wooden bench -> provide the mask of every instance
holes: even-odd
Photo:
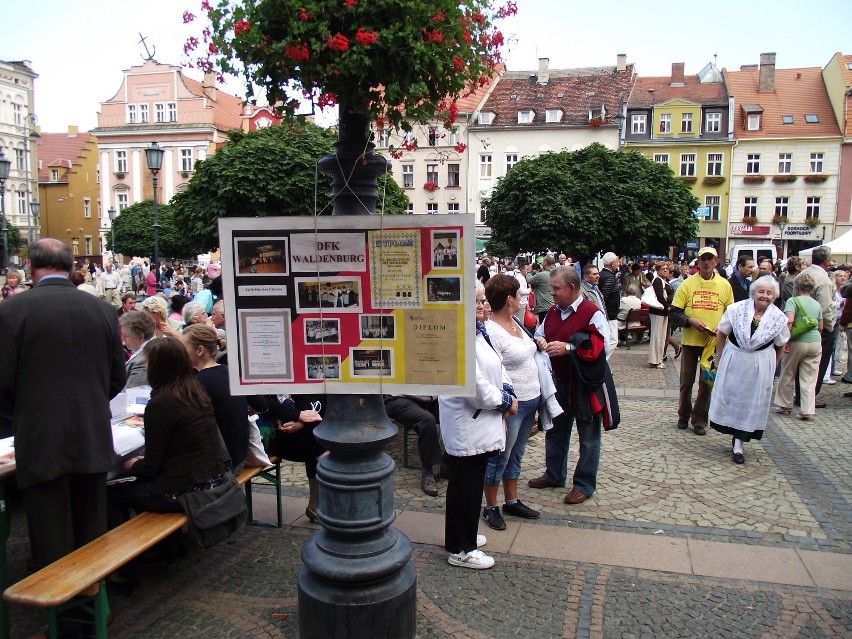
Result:
[[[623,329],[627,333],[626,348],[630,350],[630,340],[631,334],[639,343],[642,339],[645,332],[649,330],[649,323],[648,316],[649,312],[647,308],[633,309],[629,311],[627,318],[627,328]],[[639,322],[640,326],[635,326],[631,329],[631,324],[635,324]]]
[[[49,636],[54,639],[58,636],[58,619],[61,612],[73,608],[81,608],[94,618],[96,639],[107,639],[107,623],[109,612],[105,581],[108,576],[186,525],[188,521],[184,513],[162,513],[142,512],[123,524],[6,589],[3,596],[7,602],[47,608],[49,619]],[[251,481],[259,476],[276,484],[278,527],[282,527],[282,513],[280,479],[280,458],[270,457],[272,465],[268,467],[246,467],[236,478],[238,483],[245,486],[247,505],[247,523],[253,523],[251,511]],[[90,593],[93,587],[97,587],[96,592]]]

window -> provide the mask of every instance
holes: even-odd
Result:
[[[746,170],[746,174],[753,175],[760,174],[760,154],[748,154],[747,157]]]
[[[160,123],[165,122],[166,115],[165,112],[165,104],[161,103],[155,103],[154,108],[155,122]]]
[[[721,176],[722,172],[723,154],[711,153],[707,155],[707,176]]]
[[[794,124],[794,117],[791,115],[782,115],[782,123],[785,124]]]
[[[819,121],[819,117],[815,114],[805,114],[805,122],[808,123],[818,123]]]
[[[96,183],[99,184],[101,183],[100,178],[100,168],[96,169]]]
[[[176,102],[171,102],[166,104],[168,115],[168,122],[177,122],[177,106]]]
[[[86,197],[87,198],[83,198],[83,218],[91,218],[91,202],[90,198]]]
[[[547,109],[546,112],[546,123],[557,123],[561,121],[562,111],[558,109]]]
[[[489,154],[485,155],[480,155],[480,178],[492,178],[492,156]]]
[[[414,165],[409,164],[405,164],[402,166],[403,178],[403,188],[414,188]]]
[[[478,124],[483,125],[489,125],[492,121],[493,113],[489,112],[481,112],[478,117]]]
[[[27,196],[26,191],[17,191],[17,215],[23,216],[27,214],[28,207]]]
[[[378,147],[382,148],[386,148],[390,146],[390,140],[389,142],[390,133],[388,129],[383,129],[378,131],[377,142]]]
[[[427,203],[427,214],[432,215],[438,214],[438,204],[436,203]]]
[[[448,209],[448,214],[459,214],[460,210],[460,206],[459,203],[448,203],[447,207]]]
[[[710,216],[704,220],[711,221],[718,221],[720,218],[720,212],[721,196],[705,196],[705,205],[710,209]]]
[[[479,210],[479,214],[478,218],[477,223],[482,224],[486,224],[487,214],[487,208],[485,205],[481,205]]]
[[[92,253],[92,237],[90,236],[85,236],[84,238],[85,254],[87,255],[91,255]]]
[[[447,187],[460,187],[460,164],[456,163],[452,163],[447,165]]]
[[[15,159],[15,163],[16,169],[20,171],[24,171],[26,167],[25,157],[23,149],[14,149]]]
[[[97,204],[98,218],[99,220],[103,218],[102,204],[100,199],[97,200]]]
[[[717,112],[707,112],[705,119],[705,133],[717,133],[721,132],[722,114]]]
[[[744,217],[757,217],[757,210],[758,198],[754,196],[748,196],[744,198],[744,206],[743,213]]]
[[[696,154],[681,154],[680,167],[680,176],[695,176],[695,168]]]
[[[428,130],[428,142],[429,146],[437,146],[438,140],[438,135],[436,127],[430,126]]]
[[[752,131],[756,131],[760,129],[760,114],[748,114],[747,119],[747,130]]]
[[[646,130],[646,124],[647,118],[646,114],[633,114],[631,117],[631,134],[645,134]]]
[[[129,195],[126,193],[119,193],[116,195],[117,203],[117,208],[119,213],[124,210],[129,206]]]
[[[787,196],[775,197],[775,215],[778,216],[787,217],[789,210],[789,197]]]
[[[823,167],[824,153],[810,153],[810,160],[809,169],[810,173],[814,173],[818,174],[823,172]]]
[[[127,173],[127,151],[121,150],[117,150],[115,153],[115,172],[120,173]]]
[[[659,154],[654,154],[653,159],[654,163],[664,164],[668,165],[669,161],[669,153],[657,153]]]
[[[693,113],[683,113],[681,123],[681,133],[691,133],[693,129]]]
[[[193,153],[192,149],[180,149],[180,172],[191,172],[193,169]]]
[[[132,104],[128,104],[126,107],[126,120],[128,124],[133,124],[137,123],[137,110],[136,105]]]
[[[13,103],[13,114],[14,124],[17,126],[23,126],[23,110],[22,105]]]
[[[138,104],[139,112],[139,119],[140,123],[146,123],[149,121],[148,112],[148,104]]]
[[[447,132],[447,144],[454,147],[457,146],[460,140],[459,134],[457,130],[453,128],[453,130]]]
[[[667,113],[665,114],[661,114],[660,119],[660,125],[659,132],[663,134],[671,133],[671,129],[672,115]]]
[[[55,182],[59,180],[59,170],[54,168],[50,169],[50,180],[51,182]]]
[[[511,168],[518,162],[518,153],[506,153],[506,173],[508,173]]]
[[[821,197],[811,196],[813,197],[807,197],[806,202],[806,219],[819,219],[820,209]]]
[[[406,204],[406,214],[413,214],[414,212],[414,204],[410,202]]]
[[[426,181],[431,183],[438,184],[438,164],[427,164],[427,177]]]
[[[792,153],[779,153],[778,158],[778,174],[792,174]]]
[[[530,110],[518,111],[518,123],[531,123],[533,120],[533,111]]]

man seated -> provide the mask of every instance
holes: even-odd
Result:
[[[619,333],[619,341],[626,343],[629,336],[627,332],[627,328],[638,328],[643,325],[639,322],[633,320],[628,327],[627,319],[628,315],[631,310],[640,309],[644,306],[639,297],[636,296],[633,288],[626,288],[623,295],[620,299],[619,310],[617,316],[617,325]]]
[[[436,396],[418,396],[408,395],[402,396],[384,395],[384,401],[387,415],[402,426],[412,428],[418,435],[418,448],[422,467],[421,488],[426,495],[434,497],[438,495],[437,481],[440,476],[441,452],[437,427],[438,417],[438,404]]]

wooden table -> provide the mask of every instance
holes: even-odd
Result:
[[[15,474],[16,465],[13,461],[0,466],[0,592],[4,591],[8,584],[7,579],[7,542],[10,532],[10,517],[6,502],[6,481]],[[9,639],[10,633],[9,615],[7,603],[3,599],[0,603],[0,639]]]

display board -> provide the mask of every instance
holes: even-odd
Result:
[[[219,220],[231,392],[237,394],[310,393],[473,395],[475,388],[474,330],[474,226],[472,216],[322,216],[310,217],[224,218]]]

